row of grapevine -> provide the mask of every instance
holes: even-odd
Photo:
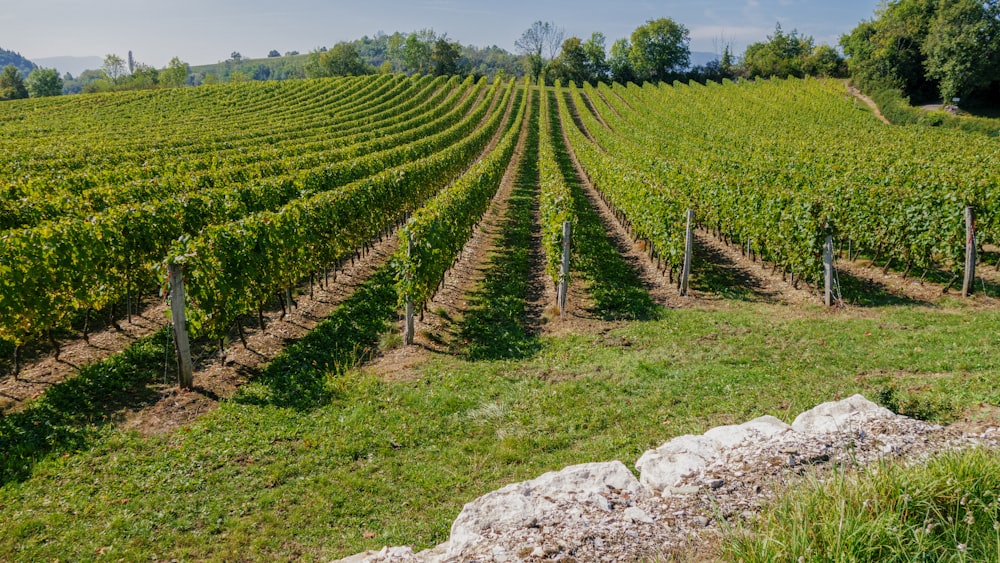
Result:
[[[50,183],[44,191],[28,190],[23,186],[11,185],[4,188],[3,206],[0,210],[0,228],[33,226],[43,220],[69,214],[80,216],[101,212],[114,205],[133,204],[214,186],[230,187],[235,183],[244,183],[303,170],[408,143],[427,135],[429,127],[437,129],[447,113],[451,120],[465,112],[454,105],[466,90],[439,87],[437,93],[416,106],[407,108],[402,103],[396,116],[374,114],[357,118],[355,125],[337,136],[335,127],[328,127],[327,136],[322,142],[301,140],[297,146],[270,146],[262,142],[254,151],[241,150],[233,155],[213,154],[210,159],[197,159],[188,154],[170,154],[165,157],[167,163],[157,168],[144,161],[140,167],[130,163],[110,167],[97,173],[89,169],[82,170],[83,178],[74,179],[64,172],[54,182],[50,175],[38,174],[33,176],[32,183]],[[58,182],[74,182],[75,190],[59,190]],[[451,97],[442,104],[442,98],[449,93]]]
[[[466,111],[457,122],[439,121],[442,130],[406,145],[284,177],[268,179],[245,186],[221,187],[140,204],[116,206],[88,218],[67,218],[41,223],[33,228],[8,230],[0,234],[0,338],[19,346],[47,331],[66,327],[77,311],[100,310],[142,290],[155,278],[154,268],[166,257],[172,243],[180,237],[193,237],[210,225],[230,223],[248,215],[286,207],[274,214],[287,215],[289,201],[319,198],[319,194],[338,191],[348,182],[388,182],[411,173],[405,163],[436,156],[468,153],[468,149],[447,149],[468,146],[470,133],[479,129],[500,96],[500,84],[490,89],[484,97],[468,96],[460,107]],[[343,191],[354,192],[362,191],[347,185]]]
[[[420,308],[432,297],[487,209],[501,182],[518,142],[521,125],[529,116],[525,111],[530,105],[530,90],[527,81],[514,101],[515,118],[508,120],[503,136],[493,151],[475,164],[453,184],[436,195],[423,207],[412,215],[400,232],[401,244],[393,259],[400,304],[409,302]]]
[[[563,223],[574,221],[573,198],[556,158],[553,142],[561,142],[559,114],[551,109],[551,105],[555,100],[555,92],[540,86],[541,110],[539,132],[539,165],[540,187],[539,207],[541,220],[542,242],[546,265],[545,272],[555,284],[561,281],[561,264],[563,252]]]
[[[12,141],[10,158],[0,158],[0,171],[17,176],[15,172],[45,172],[49,167],[72,172],[85,167],[110,168],[138,161],[169,162],[171,156],[213,154],[237,149],[242,145],[254,147],[263,139],[272,142],[324,130],[355,115],[412,97],[415,89],[425,86],[426,81],[388,75],[374,78],[357,78],[304,82],[282,85],[234,85],[224,88],[184,89],[155,92],[110,93],[85,99],[60,100],[29,112],[25,106],[6,106],[0,110],[0,126],[18,138]],[[32,106],[44,106],[46,102],[40,100]]]
[[[504,87],[502,100],[493,106],[485,123],[469,126],[462,141],[429,156],[391,168],[338,189],[295,200],[278,211],[258,213],[234,222],[210,226],[194,238],[183,240],[172,249],[170,261],[184,265],[189,319],[194,334],[218,338],[226,333],[239,316],[259,310],[277,293],[312,273],[320,271],[350,255],[358,248],[414,210],[464,171],[483,150],[501,127],[513,98],[514,84],[512,80]]]
[[[668,267],[676,269],[680,266],[684,256],[684,238],[685,202],[675,191],[665,188],[669,185],[650,170],[648,164],[652,158],[649,151],[642,151],[625,142],[602,124],[591,111],[592,105],[578,88],[569,88],[558,98],[559,108],[571,147],[592,184],[607,204],[626,225],[635,237],[647,240],[652,249]]]
[[[965,237],[962,213],[964,205],[974,205],[980,217],[980,243],[996,239],[998,170],[987,164],[1000,155],[997,141],[953,131],[886,127],[855,107],[836,81],[792,80],[703,86],[693,85],[585,88],[583,94],[611,129],[594,126],[591,130],[614,155],[650,177],[667,197],[694,207],[700,221],[737,240],[802,278],[819,278],[822,246],[827,230],[876,256],[894,257],[907,268],[945,268],[957,272],[962,266]]]

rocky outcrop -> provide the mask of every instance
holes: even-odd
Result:
[[[558,472],[547,473],[536,479],[507,486],[467,504],[452,525],[447,557],[459,558],[470,548],[482,543],[485,537],[495,530],[538,528],[548,515],[568,510],[568,517],[584,509],[595,508],[609,513],[618,505],[630,505],[632,501],[645,495],[645,490],[625,465],[618,461],[606,463],[594,463],[572,466]]]
[[[343,562],[572,561],[629,561],[689,549],[701,539],[718,531],[718,521],[753,520],[776,486],[812,468],[860,466],[890,455],[916,458],[945,449],[984,444],[997,448],[1000,432],[996,428],[975,436],[956,435],[941,427],[902,417],[857,395],[840,401],[822,404],[799,415],[791,425],[766,415],[743,424],[717,427],[701,435],[683,435],[643,454],[635,464],[640,473],[638,481],[622,462],[594,463],[574,466],[521,483],[513,484],[468,503],[453,523],[449,543],[415,554],[411,548],[387,548],[346,558]]]

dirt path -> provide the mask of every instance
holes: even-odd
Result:
[[[771,265],[747,256],[738,248],[719,239],[707,229],[698,229],[694,232],[695,244],[691,284],[697,297],[716,301],[734,298],[790,305],[822,304],[821,296],[806,284],[801,283],[796,287]]]
[[[914,270],[904,277],[903,272],[893,269],[886,270],[883,265],[873,265],[870,259],[850,260],[841,255],[836,258],[835,267],[841,274],[842,286],[846,283],[844,277],[848,276],[858,290],[862,290],[867,298],[877,302],[901,302],[932,305],[948,297],[956,298],[961,295],[961,279],[956,280],[955,284],[947,291],[944,283],[938,283],[924,278],[923,272]],[[980,258],[973,297],[966,301],[967,306],[978,309],[995,309],[1000,302],[995,296],[1000,285],[1000,274],[993,265],[983,263]],[[845,288],[845,300],[849,303],[857,301],[859,296],[850,294]],[[989,285],[989,296],[984,290]]]
[[[876,103],[869,97],[853,86],[846,82],[845,83],[848,93],[864,103],[871,108],[876,117],[885,124],[891,125],[891,122],[884,116]]]

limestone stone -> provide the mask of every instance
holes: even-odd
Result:
[[[748,440],[764,438],[770,438],[787,433],[792,430],[792,427],[773,416],[762,416],[742,424],[722,426],[711,429],[703,435],[707,438],[713,440],[719,444],[720,448],[729,448],[740,444]]]
[[[874,419],[883,418],[892,418],[897,416],[891,411],[868,400],[860,394],[839,401],[823,403],[810,410],[801,413],[793,422],[791,427],[795,431],[814,436],[819,435],[837,433],[851,433],[858,429],[861,425]]]
[[[572,466],[558,472],[547,473],[533,480],[510,485],[481,497],[467,504],[453,523],[447,553],[448,557],[460,557],[465,550],[483,540],[482,532],[530,527],[547,513],[558,509],[559,502],[576,502],[613,491],[626,491],[631,498],[639,498],[645,495],[643,488],[626,466],[619,461],[604,463],[594,463]],[[608,507],[603,503],[591,502],[602,511]]]
[[[691,476],[700,474],[718,453],[721,447],[717,441],[703,436],[685,435],[673,439],[656,449],[645,452],[636,463],[636,467],[640,472],[640,483],[656,492],[661,492],[669,488],[678,486],[685,479]]]

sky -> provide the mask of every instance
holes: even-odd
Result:
[[[779,21],[786,33],[794,29],[822,43],[836,45],[840,36],[874,15],[879,0],[705,0],[701,1],[523,0],[331,0],[0,0],[0,47],[16,51],[30,59],[60,56],[103,56],[114,53],[125,58],[131,49],[136,61],[163,68],[174,55],[193,65],[214,63],[228,58],[234,50],[249,58],[265,57],[270,50],[308,52],[316,48],[383,32],[408,32],[429,28],[461,43],[482,46],[496,45],[514,52],[514,41],[535,21],[550,21],[565,30],[566,36],[589,37],[595,30],[605,34],[608,46],[651,18],[670,17],[690,30],[690,50],[720,53],[726,44],[739,55],[749,43],[765,40]]]

